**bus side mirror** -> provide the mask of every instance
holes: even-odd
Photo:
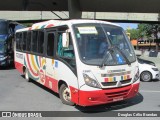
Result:
[[[62,36],[62,46],[68,48],[69,46],[69,33],[67,32],[68,33],[63,33]]]

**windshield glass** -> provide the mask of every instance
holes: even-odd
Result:
[[[3,21],[0,21],[0,34],[2,35],[3,34],[7,34],[7,22]]]
[[[78,46],[78,50],[82,61],[87,64],[95,65],[99,65],[101,63],[105,60],[104,64],[107,65],[113,65],[126,64],[126,59],[124,58],[124,54],[128,61],[130,62],[134,62],[136,59],[133,49],[128,39],[125,34],[125,33],[121,27],[119,27],[112,25],[105,24],[91,23],[86,23],[82,24],[77,24],[73,26],[74,32],[75,32],[76,40]],[[114,48],[111,50],[108,48],[116,46],[115,47],[115,49]],[[117,48],[118,46],[118,49],[116,49]]]

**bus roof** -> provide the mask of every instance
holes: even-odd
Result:
[[[109,22],[97,20],[91,20],[79,19],[75,19],[73,20],[64,20],[66,21],[60,20],[52,20],[36,23],[34,24],[30,27],[22,29],[17,30],[16,32],[26,31],[29,30],[33,30],[46,28],[50,28],[55,26],[68,25],[74,24],[85,23],[97,23],[108,24],[116,26],[120,26],[119,25]]]

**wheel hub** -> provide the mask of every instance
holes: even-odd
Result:
[[[70,93],[68,88],[65,88],[63,92],[63,97],[66,101],[70,101]]]
[[[145,79],[143,80],[149,80],[150,79],[150,75],[148,74],[144,74],[143,78]]]

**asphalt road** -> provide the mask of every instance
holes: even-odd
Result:
[[[141,82],[139,94],[134,98],[126,101],[103,105],[92,107],[91,107],[70,106],[62,104],[60,99],[58,95],[42,86],[34,82],[28,82],[21,76],[19,72],[15,69],[9,68],[11,69],[0,69],[0,111],[79,111],[83,112],[90,111],[90,110],[97,111],[98,113],[112,111],[160,111],[160,81],[148,82]]]

